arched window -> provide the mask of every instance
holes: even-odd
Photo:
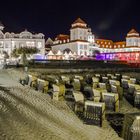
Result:
[[[11,38],[11,34],[8,32],[6,33],[5,34],[5,38]]]
[[[32,33],[31,33],[26,30],[20,33],[20,35],[21,38],[28,38],[26,39],[32,38]]]

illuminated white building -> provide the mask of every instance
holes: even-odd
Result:
[[[126,37],[126,41],[118,42],[113,42],[112,40],[100,39],[96,39],[96,43],[99,45],[101,52],[105,53],[122,52],[140,52],[140,38],[139,34],[135,29],[131,29],[128,33]]]
[[[99,51],[101,53],[108,53],[127,52],[140,52],[140,37],[138,32],[134,29],[130,30],[127,35],[126,37],[126,41],[116,42],[111,41],[113,40],[100,39],[96,39],[91,30],[87,25],[82,19],[78,18],[71,26],[70,33],[70,35],[67,35],[61,34],[56,37],[54,43],[53,41],[52,50],[54,52],[58,52],[59,50],[64,53],[66,49],[72,52],[73,54],[74,52],[78,55],[76,56],[91,56],[93,55],[95,51]]]
[[[41,33],[37,34],[33,34],[30,32],[29,32],[26,30],[20,33],[19,34],[6,32],[5,34],[3,31],[4,27],[1,23],[0,25],[0,54],[4,53],[2,52],[4,51],[8,53],[10,56],[11,54],[11,53],[14,48],[25,47],[34,47],[38,48],[40,52],[39,53],[44,55],[45,53],[45,43],[44,34]]]
[[[52,47],[52,51],[56,52],[60,51],[64,53],[65,53],[66,50],[72,51],[70,52],[75,53],[79,56],[87,56],[92,55],[94,51],[100,49],[98,45],[95,42],[95,38],[91,31],[91,29],[87,27],[87,25],[82,19],[78,18],[71,26],[70,33],[70,35],[67,35],[61,34],[56,37],[54,42],[53,43]]]

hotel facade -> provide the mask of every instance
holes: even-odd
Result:
[[[85,55],[92,55],[92,54],[94,50],[99,48],[99,47],[95,42],[95,38],[91,31],[91,29],[87,27],[87,25],[82,19],[78,18],[71,26],[70,33],[70,35],[67,35],[61,34],[56,37],[54,43],[53,41],[52,51],[56,52],[59,51],[63,52],[63,53],[68,50],[72,52],[73,53],[77,54],[78,56]]]
[[[1,55],[4,51],[8,53],[9,56],[11,56],[11,54],[13,50],[13,49],[23,47],[34,47],[38,48],[40,52],[39,53],[43,55],[45,54],[45,43],[44,34],[41,33],[37,34],[33,34],[30,32],[26,30],[20,33],[19,34],[6,32],[5,34],[3,31],[4,27],[0,22],[0,53]]]
[[[139,34],[135,29],[131,29],[126,36],[126,40],[125,41],[117,42],[113,42],[112,40],[100,39],[96,39],[95,35],[92,32],[90,28],[89,29],[87,23],[80,18],[77,19],[77,20],[72,23],[70,30],[70,35],[59,34],[55,39],[53,42],[52,49],[48,54],[48,58],[52,58],[57,59],[57,55],[58,57],[59,55],[58,59],[65,59],[65,57],[60,57],[60,56],[65,55],[65,56],[69,54],[72,56],[72,54],[78,57],[83,56],[92,56],[95,52],[99,52],[100,54],[101,55],[97,55],[96,59],[107,59],[128,60],[133,58],[135,60],[140,60],[140,38]]]

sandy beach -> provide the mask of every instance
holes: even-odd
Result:
[[[100,128],[95,126],[85,125],[70,109],[65,102],[59,102],[51,100],[49,96],[45,94],[35,91],[27,86],[25,87],[19,84],[18,81],[19,77],[23,75],[23,71],[16,71],[12,69],[10,70],[0,70],[0,140],[122,140],[110,126],[107,121],[106,124],[103,128]]]

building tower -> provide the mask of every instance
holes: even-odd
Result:
[[[138,37],[140,37],[138,32],[134,29],[131,29],[128,33],[126,39],[126,46],[130,47],[134,46],[132,47],[136,47],[140,46],[140,38]]]
[[[75,40],[83,41],[87,41],[88,40],[88,36],[89,32],[88,34],[88,28],[86,23],[80,18],[79,18],[71,25],[70,34],[70,41],[77,41]]]
[[[95,43],[95,37],[91,30],[91,28],[88,28],[88,40],[91,44]]]

